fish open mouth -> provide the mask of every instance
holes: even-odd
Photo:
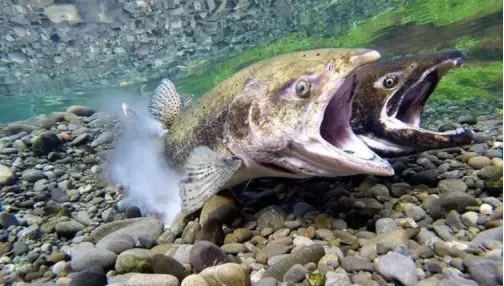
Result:
[[[358,73],[355,73],[346,79],[336,93],[331,99],[324,113],[324,116],[320,128],[320,135],[326,142],[348,154],[367,160],[371,160],[376,156],[355,134],[350,126],[351,108],[352,101],[359,83]]]
[[[427,102],[441,80],[450,70],[461,66],[466,55],[460,52],[452,53],[449,58],[442,61],[425,70],[415,82],[410,84],[406,84],[391,96],[388,100],[381,113],[380,122],[375,123],[383,126],[379,136],[358,136],[375,150],[386,152],[398,153],[411,152],[418,149],[449,147],[456,144],[465,143],[469,143],[472,139],[473,131],[468,128],[461,128],[444,132],[438,132],[420,128],[421,117]]]
[[[386,110],[388,118],[393,118],[412,127],[420,128],[421,115],[429,98],[434,91],[441,80],[451,69],[462,66],[463,60],[463,54],[460,55],[462,56],[446,60],[430,68],[424,72],[417,82],[410,86],[405,86],[390,98],[386,106]],[[392,104],[398,101],[397,108],[392,108]]]
[[[317,144],[321,144],[324,148],[327,156],[321,157],[320,162],[315,163],[322,166],[333,167],[341,174],[348,172],[349,175],[353,174],[362,173],[381,175],[393,175],[393,170],[388,162],[374,153],[367,145],[358,138],[351,128],[350,123],[353,99],[359,86],[362,74],[355,70],[351,75],[347,76],[336,90],[332,92],[329,102],[325,108],[322,120],[320,124],[320,134],[316,138],[314,146],[307,145],[307,149],[315,150]],[[338,159],[333,161],[334,157]]]

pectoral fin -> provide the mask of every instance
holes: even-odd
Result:
[[[182,102],[180,96],[176,90],[174,84],[170,80],[165,78],[161,80],[160,84],[156,88],[151,95],[148,108],[150,113],[153,118],[163,123],[165,128],[169,129],[172,124],[174,120],[181,110],[182,106]]]
[[[182,212],[186,215],[193,213],[202,207],[204,203],[220,191],[220,190],[242,166],[243,160],[237,157],[222,157],[208,147],[202,146],[194,149],[189,156],[185,166],[185,173],[179,185],[180,189],[180,195],[182,202]]]

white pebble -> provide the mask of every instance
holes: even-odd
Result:
[[[314,243],[310,238],[302,236],[298,236],[294,238],[293,243],[296,246],[308,246],[313,244]]]
[[[493,207],[491,205],[484,203],[485,204],[481,204],[480,209],[479,208],[480,212],[481,213],[487,215],[489,215],[493,213]]]
[[[56,274],[54,275],[59,275],[65,271],[67,267],[67,262],[65,261],[60,261],[58,262],[52,266],[52,273]]]
[[[476,226],[479,217],[478,213],[477,213],[473,211],[469,211],[462,214],[461,219],[464,224],[469,227],[470,226]]]

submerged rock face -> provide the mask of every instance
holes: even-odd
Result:
[[[37,283],[47,280],[62,285],[244,285],[276,285],[282,283],[300,283],[310,285],[379,285],[399,283],[405,285],[502,285],[502,195],[487,187],[489,182],[502,180],[502,160],[498,153],[478,144],[466,147],[475,156],[491,156],[491,165],[479,169],[467,163],[469,155],[458,149],[428,152],[392,159],[392,164],[404,170],[390,178],[360,177],[281,182],[271,179],[257,180],[243,192],[237,191],[238,201],[221,193],[205,204],[201,213],[192,215],[181,236],[170,236],[160,219],[124,198],[128,191],[101,181],[101,173],[107,170],[106,154],[115,146],[119,125],[113,124],[113,118],[98,112],[87,112],[85,106],[69,110],[75,113],[51,114],[45,118],[58,118],[56,124],[33,125],[35,130],[10,133],[8,126],[0,127],[0,228],[1,284],[9,285],[17,281]],[[72,140],[62,141],[59,147],[42,156],[35,155],[31,141],[44,132],[56,134],[65,129]],[[502,140],[502,130],[496,127],[495,118],[477,118],[483,129],[494,130],[488,137]],[[434,166],[440,177],[427,178],[430,185],[417,182],[414,175]],[[100,144],[91,144],[105,132],[115,135]],[[27,148],[21,151],[12,147],[18,141],[25,142]],[[87,139],[76,145],[71,142],[83,133]]]

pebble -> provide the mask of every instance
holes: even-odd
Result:
[[[410,258],[401,254],[394,252],[389,252],[388,254],[380,258],[376,264],[376,268],[379,273],[385,277],[389,279],[395,279],[399,281],[406,286],[410,286],[416,285],[417,281],[416,271],[416,267],[414,261]]]
[[[491,165],[492,162],[490,158],[483,156],[477,156],[473,157],[468,160],[468,164],[472,167],[476,169],[481,169],[487,166]]]

